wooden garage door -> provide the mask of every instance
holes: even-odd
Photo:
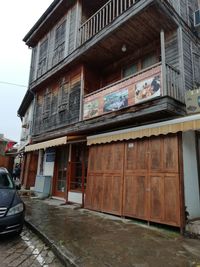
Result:
[[[180,226],[180,211],[181,207],[180,198],[180,186],[178,136],[176,135],[164,136],[140,139],[133,141],[94,146],[90,147],[87,185],[86,190],[86,200],[85,207],[90,209],[147,220],[148,221],[163,223],[176,226]]]
[[[148,173],[148,158],[147,154],[148,148],[148,140],[137,140],[139,141],[130,142],[126,143],[125,148],[125,157],[124,180],[124,193],[123,210],[123,214],[127,216],[140,218],[142,219],[146,219],[148,215],[148,202],[147,195],[148,181],[147,177]]]
[[[178,148],[178,137],[175,135],[167,135],[169,136],[153,137],[149,139],[143,139],[138,141],[128,142],[125,147],[124,187],[124,192],[123,215],[128,216],[171,225],[180,226],[180,192]]]
[[[124,143],[116,143],[102,146],[95,146],[91,147],[89,153],[88,172],[86,192],[86,196],[85,207],[90,209],[121,215],[122,213],[122,202],[123,180],[123,173],[124,151]]]

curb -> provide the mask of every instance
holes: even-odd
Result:
[[[35,226],[32,222],[28,221],[25,218],[24,224],[25,222],[25,225],[37,235],[38,235],[41,240],[51,249],[61,262],[64,266],[69,267],[77,267],[79,266],[72,262],[72,259],[64,254],[59,247],[55,245],[53,240],[52,240],[45,234]]]

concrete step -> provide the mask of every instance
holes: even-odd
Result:
[[[187,233],[192,235],[196,235],[196,237],[200,238],[200,218],[197,219],[193,220],[192,220],[187,223],[186,227],[186,231]]]
[[[22,189],[18,191],[20,196],[25,197],[34,197],[35,195],[35,193],[31,190]]]

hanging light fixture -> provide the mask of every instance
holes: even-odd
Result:
[[[126,52],[127,50],[126,44],[123,44],[121,48],[122,52]]]

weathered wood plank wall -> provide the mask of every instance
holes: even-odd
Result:
[[[66,10],[66,13],[46,35],[38,42],[37,46],[33,48],[32,53],[32,57],[30,73],[30,83],[40,76],[54,65],[58,63],[64,58],[72,52],[76,47],[76,43],[77,33],[79,25],[79,21],[78,16],[80,16],[80,11],[78,7],[78,3],[71,8],[72,9]],[[40,54],[40,49],[42,42],[47,39],[48,40],[46,61],[45,65],[41,71],[39,73],[37,70]],[[55,41],[56,31],[60,25],[65,24],[64,31],[65,31],[64,36],[64,41],[61,47],[61,44],[56,51],[55,48]]]
[[[178,50],[178,44],[177,31],[175,30],[176,31],[166,34],[165,43],[166,62],[167,63],[179,69],[179,56],[177,52]]]

